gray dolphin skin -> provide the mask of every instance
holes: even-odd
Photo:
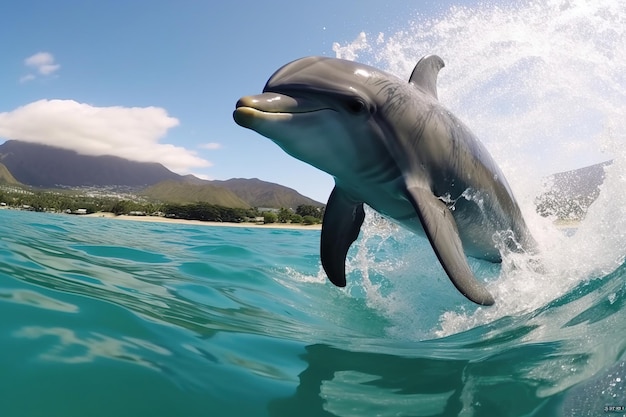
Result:
[[[332,175],[336,181],[324,214],[321,238],[321,263],[330,281],[339,287],[346,286],[345,261],[349,247],[357,238],[364,219],[364,203],[391,220],[428,239],[443,268],[456,288],[471,301],[483,305],[493,305],[494,299],[471,271],[465,255],[497,263],[501,261],[500,246],[516,252],[534,251],[536,245],[526,225],[506,179],[485,148],[464,124],[439,103],[437,96],[437,76],[444,63],[440,56],[428,55],[418,62],[408,82],[372,67],[346,60],[322,57],[306,57],[287,64],[273,74],[260,95],[242,97],[237,103],[233,116],[236,123],[269,138],[289,154]]]

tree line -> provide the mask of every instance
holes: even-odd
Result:
[[[40,211],[63,212],[68,210],[73,211],[80,209],[86,209],[87,213],[92,213],[102,211],[106,211],[111,212],[118,201],[116,198],[112,198],[83,195],[76,195],[63,192],[33,191],[12,188],[8,189],[0,189],[0,203],[6,203],[9,207],[24,208],[28,207],[32,211]]]
[[[246,221],[255,221],[262,218],[264,223],[291,223],[314,224],[321,222],[323,215],[323,209],[314,206],[304,205],[298,206],[295,211],[286,208],[282,208],[278,210],[261,210],[258,208],[244,209],[223,207],[206,203],[199,202],[191,204],[166,204],[162,207],[162,211],[166,216],[191,220],[196,220],[240,223]]]
[[[309,205],[300,205],[294,210],[283,208],[276,210],[261,210],[257,208],[246,209],[225,207],[201,202],[189,204],[181,204],[159,203],[144,201],[137,199],[80,195],[62,192],[44,191],[32,191],[6,188],[0,190],[0,203],[4,203],[11,207],[24,208],[35,211],[64,212],[68,211],[75,212],[79,209],[84,209],[88,214],[99,212],[111,212],[117,215],[136,213],[151,215],[156,214],[179,219],[240,223],[246,221],[255,221],[261,217],[265,223],[294,223],[313,224],[321,222],[325,209]]]

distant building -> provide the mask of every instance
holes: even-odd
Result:
[[[74,213],[74,214],[81,215],[86,215],[87,213],[87,209],[81,208],[77,209]]]
[[[275,208],[259,207],[258,210],[260,213],[271,212],[276,214],[279,213],[280,209]]]

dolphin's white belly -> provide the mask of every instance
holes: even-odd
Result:
[[[385,182],[364,182],[349,184],[338,181],[352,196],[355,200],[363,202],[382,215],[397,224],[421,236],[425,236],[425,231],[413,206],[405,196],[404,181],[400,176]],[[466,206],[457,208],[452,214],[456,221],[464,251],[468,256],[499,262],[500,256],[492,237],[495,232],[481,216],[476,216],[477,210],[470,210],[472,215],[466,212],[470,207]]]
[[[338,179],[336,179],[339,186],[348,191],[355,200],[363,202],[382,215],[397,224],[424,237],[425,233],[415,209],[405,196],[403,178],[399,175],[390,174],[385,182],[379,178],[378,181],[358,181],[347,183]]]

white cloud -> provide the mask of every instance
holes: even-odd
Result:
[[[214,178],[208,175],[195,173],[191,173],[191,174],[200,179],[210,181],[214,180]]]
[[[34,69],[38,72],[43,75],[47,75],[51,74],[59,69],[60,65],[55,63],[54,57],[51,53],[47,52],[39,52],[25,59],[25,65]]]
[[[53,65],[49,64],[45,64],[47,65],[42,65],[38,67],[38,70],[40,74],[45,75],[49,75],[56,71],[61,67],[57,64]]]
[[[24,63],[28,66],[35,67],[42,65],[50,64],[54,62],[54,58],[52,54],[47,52],[39,52],[25,59]]]
[[[156,107],[98,107],[70,100],[38,100],[9,112],[0,113],[0,137],[7,139],[14,139],[71,149],[86,155],[112,155],[143,162],[158,162],[179,173],[188,173],[194,168],[211,166],[210,162],[201,158],[194,152],[175,145],[159,143],[169,130],[179,124],[178,120],[168,115],[165,109]]]
[[[212,143],[208,143],[200,145],[198,146],[201,148],[207,150],[217,150],[222,148],[222,146],[220,143],[210,142]]]
[[[38,52],[24,60],[24,65],[32,69],[38,74],[42,76],[49,76],[60,69],[61,66],[55,62],[54,56],[48,52]],[[31,73],[21,77],[19,82],[22,83],[27,82],[35,79],[37,76]]]
[[[19,81],[21,82],[19,83],[24,83],[32,80],[36,78],[33,74],[28,74],[26,75],[21,77]]]

